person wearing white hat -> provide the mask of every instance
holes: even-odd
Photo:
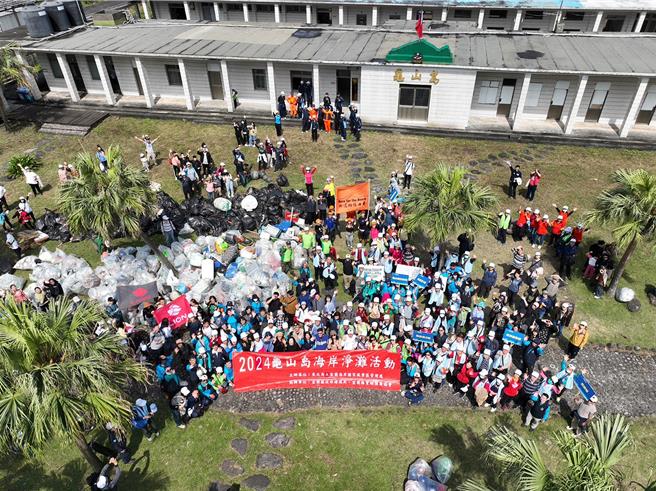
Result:
[[[588,429],[590,419],[597,413],[597,409],[596,405],[598,401],[597,395],[592,395],[589,400],[578,398],[574,400],[579,404],[572,413],[572,418],[570,424],[567,429],[574,432],[576,434],[585,433]]]
[[[531,172],[527,185],[525,196],[528,201],[533,201],[534,199],[537,188],[542,176],[539,170],[535,168],[535,170]]]
[[[132,407],[133,417],[132,423],[135,428],[143,430],[148,441],[153,441],[154,437],[159,435],[159,430],[154,425],[152,420],[154,415],[157,411],[157,407],[154,403],[149,405],[145,399],[138,398],[135,402],[134,406]]]
[[[566,354],[570,360],[574,359],[582,348],[586,345],[589,339],[588,322],[584,320],[572,326],[568,346],[566,350]]]
[[[521,370],[516,369],[513,373],[508,379],[503,389],[501,394],[500,405],[503,410],[507,409],[510,404],[517,400],[522,386],[521,376],[522,374]]]
[[[403,180],[403,190],[407,189],[409,190],[411,185],[411,181],[416,165],[413,159],[413,155],[407,155],[404,163]]]
[[[109,490],[116,489],[121,475],[121,470],[118,466],[117,458],[111,457],[106,465],[104,465],[100,472],[96,475],[92,475],[93,481],[92,489],[97,490]]]
[[[488,379],[488,373],[489,373],[487,369],[483,369],[479,371],[476,377],[473,381],[471,385],[473,392],[473,399],[477,406],[483,406],[483,405],[489,397],[490,393],[490,383]]]

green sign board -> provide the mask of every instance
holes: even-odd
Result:
[[[447,44],[439,48],[423,38],[417,40],[407,43],[399,47],[390,50],[386,57],[386,61],[391,62],[418,63],[426,63],[449,64],[453,64],[453,57],[450,49]]]

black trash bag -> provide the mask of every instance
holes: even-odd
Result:
[[[289,182],[287,178],[284,174],[280,174],[276,179],[276,182],[278,186],[283,187],[289,186]]]
[[[45,222],[42,220],[44,219],[38,219],[35,224],[35,228],[40,231],[43,231],[45,227]]]
[[[199,234],[204,235],[209,235],[214,233],[215,227],[210,221],[203,217],[197,216],[191,216],[188,221],[189,225]]]
[[[257,227],[257,223],[254,217],[250,215],[244,215],[241,221],[244,230],[252,231],[256,229]]]

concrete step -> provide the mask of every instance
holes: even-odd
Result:
[[[55,134],[71,135],[76,136],[85,136],[89,132],[91,128],[87,126],[83,126],[67,125],[52,123],[45,123],[40,127],[39,132]]]

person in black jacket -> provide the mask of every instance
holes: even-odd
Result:
[[[544,393],[540,396],[539,400],[534,403],[527,413],[525,419],[524,426],[529,427],[530,424],[530,431],[535,431],[539,424],[543,421],[549,407],[549,394]]]
[[[509,168],[510,172],[508,190],[508,196],[516,200],[517,187],[522,184],[522,173],[518,164],[514,168],[509,161],[506,161],[506,164]]]

